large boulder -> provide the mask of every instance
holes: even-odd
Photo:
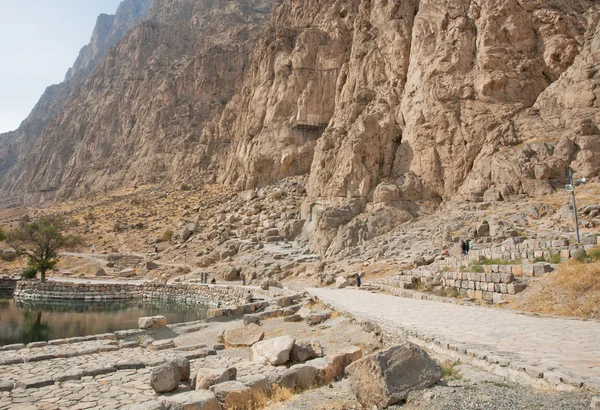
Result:
[[[155,316],[151,317],[140,317],[138,320],[138,326],[140,329],[157,328],[161,328],[167,326],[167,319],[163,316]]]
[[[218,369],[206,368],[200,368],[197,372],[195,379],[194,388],[197,390],[203,390],[208,389],[213,385],[229,381],[236,380],[237,374],[237,370],[234,368],[227,369],[223,368]]]
[[[174,358],[173,362],[177,367],[179,371],[180,375],[180,381],[185,382],[189,380],[191,371],[190,361],[187,358],[183,357],[179,357],[175,359]]]
[[[400,191],[398,186],[394,184],[391,184],[383,182],[377,186],[374,192],[373,197],[373,203],[387,203],[397,201],[400,199]]]
[[[298,363],[303,363],[309,360],[319,357],[323,357],[323,349],[319,342],[315,342],[307,340],[299,340],[301,341],[296,341],[291,351],[291,360]]]
[[[156,393],[165,393],[173,391],[179,386],[181,379],[179,368],[175,362],[169,362],[152,369],[150,384]]]
[[[317,379],[319,384],[324,385],[329,383],[343,376],[345,370],[349,365],[362,357],[362,351],[360,347],[355,346],[351,346],[326,357],[318,358],[311,360],[306,363],[317,369]]]
[[[316,384],[316,382],[318,371],[315,367],[308,364],[297,364],[281,372],[276,378],[276,384],[282,387],[285,387],[295,391],[301,390],[305,390]]]
[[[223,341],[228,345],[233,347],[242,346],[251,346],[257,342],[263,340],[264,336],[264,332],[261,327],[255,324],[250,324],[242,328],[226,330],[223,335]]]
[[[341,289],[346,287],[350,285],[350,284],[347,280],[347,279],[341,276],[340,276],[336,278],[335,285],[336,288]]]
[[[406,399],[410,392],[426,388],[438,382],[443,377],[443,372],[439,365],[428,356],[424,351],[414,344],[408,343],[407,344],[394,346],[384,351],[370,355],[359,360],[347,367],[346,371],[349,375],[350,387],[362,406],[368,408],[385,408]]]
[[[266,364],[270,364],[274,366],[285,364],[289,359],[290,353],[296,340],[290,336],[283,336],[281,337],[274,338],[255,343],[252,347],[250,353],[250,360]]]
[[[267,290],[271,287],[282,288],[284,287],[276,280],[272,278],[268,278],[261,281],[260,284],[261,289],[266,290]]]
[[[252,408],[252,389],[241,382],[237,381],[231,381],[219,384],[211,386],[211,390],[222,404],[224,409],[230,409],[243,410]]]

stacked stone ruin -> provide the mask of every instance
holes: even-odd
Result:
[[[563,261],[571,258],[579,251],[592,249],[600,244],[600,238],[595,236],[583,238],[582,244],[570,245],[568,240],[562,239],[544,240],[520,238],[510,238],[502,244],[481,249],[473,249],[466,255],[450,256],[428,265],[402,271],[393,277],[371,282],[382,290],[398,296],[425,299],[440,300],[433,295],[417,294],[411,290],[420,286],[440,291],[453,290],[458,296],[495,303],[504,303],[507,295],[515,295],[526,289],[526,284],[520,277],[540,276],[555,270],[555,265],[547,262],[534,262],[538,260],[549,260],[557,254]],[[506,264],[479,265],[475,273],[470,265],[485,260],[493,260],[506,261]]]

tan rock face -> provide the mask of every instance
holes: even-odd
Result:
[[[121,3],[114,16],[103,14],[99,16],[89,44],[82,48],[78,57],[73,66],[67,73],[63,82],[47,88],[34,108],[18,129],[10,133],[0,134],[0,188],[7,188],[11,186],[21,173],[23,164],[35,143],[45,127],[63,108],[67,102],[74,88],[84,82],[91,72],[104,58],[109,48],[115,45],[125,34],[142,20],[147,17],[154,0],[126,0]],[[1,195],[0,205],[10,204],[11,195]]]
[[[514,194],[546,195],[564,184],[568,167],[574,169],[576,177],[597,177],[600,166],[600,115],[597,93],[600,35],[600,6],[592,0],[459,0],[451,2],[366,0],[298,1],[287,0],[209,1],[177,0],[157,3],[146,21],[122,38],[40,134],[26,162],[10,160],[18,146],[0,143],[0,169],[12,169],[7,188],[33,203],[56,195],[60,198],[127,184],[181,180],[198,176],[205,168],[217,169],[216,180],[250,191],[286,176],[308,173],[307,200],[301,212],[306,222],[285,230],[290,239],[301,229],[312,250],[332,254],[384,233],[424,211],[450,200],[502,200]]]
[[[34,203],[46,198],[50,192],[61,198],[131,183],[152,182],[189,175],[199,169],[199,164],[214,147],[202,139],[201,130],[205,122],[221,112],[228,101],[240,87],[251,49],[270,10],[272,0],[235,2],[178,0],[167,4],[160,1],[150,12],[149,20],[138,25],[110,50],[94,72],[70,98],[68,102],[44,129],[26,160],[19,167],[19,176],[11,186],[12,191],[24,193],[26,203]]]

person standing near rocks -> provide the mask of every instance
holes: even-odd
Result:
[[[355,280],[356,280],[356,284],[359,289],[361,286],[361,280],[360,273],[358,273]]]
[[[461,240],[460,244],[461,250],[462,255],[467,255],[468,251],[468,246],[465,240]]]
[[[158,253],[159,252],[158,247],[158,246],[155,242],[154,247],[154,253]]]

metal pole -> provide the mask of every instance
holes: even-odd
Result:
[[[572,185],[573,189],[571,192],[572,198],[573,211],[575,224],[576,232],[576,236],[577,244],[581,243],[580,242],[580,234],[579,229],[578,218],[576,202],[575,194],[574,190],[575,186],[573,182],[573,175],[572,170],[569,170],[569,183]]]

